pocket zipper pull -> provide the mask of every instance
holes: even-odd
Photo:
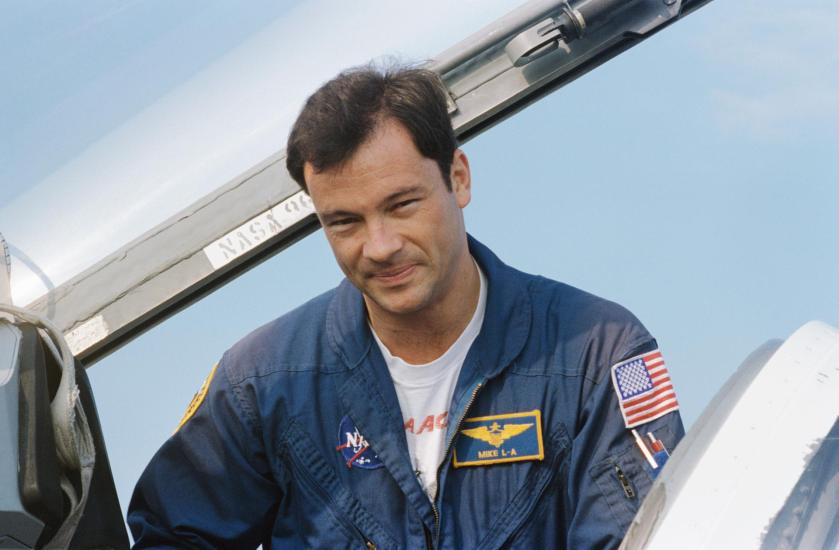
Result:
[[[635,498],[635,492],[632,487],[630,482],[619,465],[615,465],[615,472],[620,483],[623,489],[626,498],[631,499]]]

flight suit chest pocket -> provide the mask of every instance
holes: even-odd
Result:
[[[525,536],[527,531],[541,528],[532,524],[535,511],[546,490],[555,479],[564,477],[564,470],[568,464],[571,441],[564,426],[560,425],[553,429],[545,441],[544,459],[534,463],[534,467],[527,476],[523,485],[516,493],[502,512],[495,519],[493,526],[477,547],[481,549],[493,549],[507,546],[512,541],[512,546],[520,546],[516,541]]]
[[[640,452],[632,443],[628,443],[607,458],[590,468],[589,473],[601,492],[603,499],[607,504],[610,512],[620,528],[625,531],[634,517],[644,497],[649,491],[653,481],[649,468],[644,461]],[[672,441],[671,431],[667,426],[657,429],[657,435],[666,441]]]
[[[292,471],[293,481],[288,509],[290,515],[294,517],[294,528],[307,546],[318,548],[398,548],[395,541],[361,504],[340,480],[333,467],[313,443],[302,426],[293,420],[287,430],[280,453],[286,455]]]

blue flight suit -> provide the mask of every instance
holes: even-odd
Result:
[[[503,264],[491,251],[470,237],[469,248],[488,280],[485,322],[466,358],[452,399],[446,437],[457,450],[465,438],[459,431],[463,420],[539,410],[542,458],[453,468],[451,447],[438,473],[439,489],[434,504],[426,496],[412,469],[398,400],[385,363],[368,327],[362,295],[348,281],[250,334],[224,354],[197,411],[158,451],[140,478],[129,507],[128,522],[138,547],[263,548],[561,548],[582,549],[616,547],[653,481],[648,467],[624,423],[610,375],[613,364],[657,348],[656,342],[635,317],[621,306],[546,278],[524,274]],[[643,426],[672,450],[684,432],[678,412],[671,412]],[[370,445],[357,459],[348,461],[343,436],[348,421]],[[533,438],[532,428],[516,438]]]

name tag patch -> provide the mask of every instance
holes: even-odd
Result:
[[[542,460],[544,456],[540,410],[529,411],[464,419],[461,425],[453,456],[453,467],[478,466],[529,460]]]

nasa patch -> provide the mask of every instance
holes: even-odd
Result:
[[[340,423],[339,432],[339,443],[335,449],[340,452],[348,468],[376,469],[384,466],[383,463],[370,447],[368,442],[360,433],[358,429],[348,416],[344,416]]]

